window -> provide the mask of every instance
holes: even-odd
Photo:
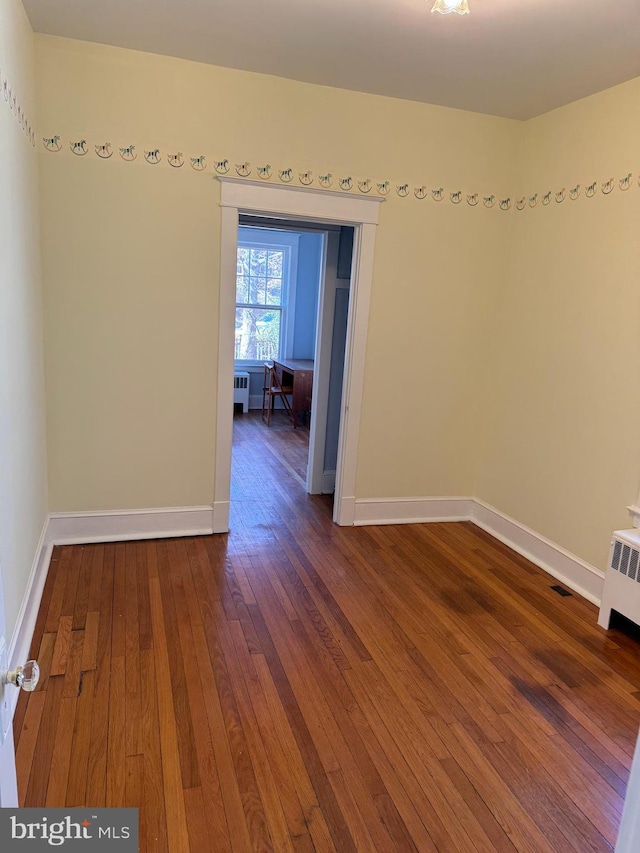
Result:
[[[300,234],[296,232],[241,225],[238,230],[236,285],[235,362],[247,367],[280,357],[291,357],[293,351],[296,310],[296,291],[298,271],[298,251]]]
[[[258,245],[239,244],[237,255],[235,345],[235,358],[240,360],[261,361],[277,358],[280,353],[285,321],[283,315],[286,309],[288,258],[289,252],[288,247],[277,247]]]

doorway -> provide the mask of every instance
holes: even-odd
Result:
[[[216,457],[213,516],[214,532],[227,532],[229,528],[229,512],[233,415],[233,373],[234,369],[237,247],[239,217],[241,213],[310,221],[322,228],[323,223],[347,224],[354,227],[353,268],[348,303],[344,377],[341,399],[333,520],[340,525],[353,525],[355,510],[355,482],[366,341],[376,227],[381,199],[281,185],[255,183],[239,179],[221,178],[221,247],[220,304],[218,328],[218,351]]]
[[[234,403],[232,485],[232,500],[250,500],[254,493],[265,493],[268,478],[277,478],[281,489],[292,482],[296,493],[307,485],[309,451],[311,399],[318,400],[312,388],[318,328],[318,304],[327,272],[327,249],[329,233],[312,223],[240,214],[238,228],[234,368]],[[266,389],[274,385],[267,365],[275,365],[274,380],[279,376],[284,387],[292,386],[286,395],[279,391],[273,396]],[[334,226],[332,244],[340,231]]]
[[[352,258],[353,228],[345,225],[278,219],[241,214],[239,218],[235,342],[235,369],[234,386],[244,389],[234,393],[235,415],[233,428],[242,430],[245,451],[251,436],[262,443],[259,431],[275,424],[282,429],[276,444],[288,443],[298,478],[309,494],[333,495],[335,487]],[[265,378],[264,364],[289,360],[299,370],[312,369],[311,377],[303,383],[314,403],[311,409],[295,414],[296,429],[290,435],[291,416],[276,396],[274,416],[267,416],[264,427],[256,410],[263,414]],[[234,477],[240,451],[234,434]],[[253,429],[242,429],[241,421],[253,421]]]

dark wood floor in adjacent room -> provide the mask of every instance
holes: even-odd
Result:
[[[563,599],[550,589],[554,580],[469,523],[353,528],[334,527],[328,499],[307,496],[303,486],[307,433],[277,419],[269,432],[254,415],[236,417],[231,535],[56,548],[40,611],[32,652],[40,659],[43,676],[38,691],[21,697],[15,721],[20,797],[25,806],[139,806],[142,851],[270,851],[461,851],[527,851],[533,853],[612,851],[640,717],[640,644],[628,636],[596,627],[596,608],[574,595]]]

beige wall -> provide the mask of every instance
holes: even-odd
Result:
[[[37,155],[25,131],[17,119],[18,106],[25,113],[29,124],[35,126],[35,104],[33,77],[33,37],[20,0],[5,0],[0,6],[0,86],[4,78],[16,99],[15,110],[11,110],[8,101],[0,94],[0,281],[0,556],[8,636],[10,640],[25,593],[38,542],[47,515],[46,463],[38,218]]]
[[[498,305],[491,348],[477,494],[491,504],[600,568],[604,568],[611,531],[631,525],[625,506],[635,501],[640,467],[640,395],[636,384],[640,354],[640,249],[637,235],[640,218],[640,191],[636,183],[628,192],[619,191],[618,179],[637,168],[640,139],[640,80],[635,80],[525,123],[520,164],[520,195],[581,186],[580,198],[529,209],[514,217],[506,279]],[[614,176],[617,188],[608,196],[602,195],[601,182]],[[598,180],[598,194],[589,200],[583,196],[586,184]]]
[[[40,150],[43,248],[46,277],[46,337],[51,509],[59,511],[210,504],[213,494],[219,219],[217,183],[210,174],[145,164],[141,151],[155,148],[240,162],[362,178],[516,197],[582,185],[580,199],[512,213],[389,195],[382,208],[376,250],[356,497],[474,494],[595,565],[603,568],[611,529],[629,525],[624,506],[636,497],[640,457],[635,440],[640,417],[640,401],[632,386],[638,359],[638,255],[635,226],[640,200],[639,188],[585,200],[585,184],[623,176],[634,167],[640,129],[636,108],[640,81],[634,81],[524,124],[40,35],[36,40],[41,134],[60,134],[66,146],[57,155]],[[107,162],[96,159],[92,144],[110,141],[116,154]],[[124,164],[116,147],[136,143],[139,160]],[[73,157],[67,142],[87,138],[88,156]],[[406,375],[420,380],[407,399]]]
[[[36,40],[41,134],[62,136],[65,148],[55,155],[40,149],[45,301],[51,509],[59,511],[209,504],[213,498],[219,223],[217,182],[208,174],[144,163],[142,150],[156,148],[219,159],[322,172],[403,183],[503,194],[513,184],[515,147],[520,126],[516,122],[40,35]],[[481,369],[478,359],[499,274],[505,213],[398,196],[392,191],[382,209],[376,251],[357,487],[358,497],[469,493],[473,488],[475,437]],[[76,158],[67,147],[69,138],[87,138],[90,154]],[[92,144],[110,141],[116,153],[105,163],[96,158]],[[139,160],[125,164],[116,147],[137,144]],[[421,377],[421,386],[407,398],[404,375]]]

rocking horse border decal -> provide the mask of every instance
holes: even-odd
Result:
[[[394,182],[389,178],[382,179],[337,171],[316,172],[311,169],[300,169],[289,163],[279,167],[267,161],[254,162],[211,155],[206,153],[184,154],[182,150],[163,150],[157,146],[141,146],[128,140],[126,144],[113,147],[110,141],[102,141],[89,144],[86,137],[77,135],[64,142],[60,133],[42,137],[44,151],[55,154],[69,152],[79,159],[94,156],[104,160],[110,160],[116,150],[121,161],[144,163],[155,166],[167,165],[176,171],[188,163],[191,171],[212,175],[234,174],[241,178],[317,187],[334,192],[356,194],[385,196],[389,195],[398,199],[412,199],[422,202],[429,201],[457,206],[519,213],[538,208],[561,206],[566,198],[573,202],[592,199],[597,195],[608,196],[615,192],[624,193],[635,187],[640,187],[640,173],[629,172],[620,178],[610,177],[605,180],[590,180],[554,190],[550,189],[515,196],[458,189],[405,182]],[[15,98],[0,69],[0,78],[5,101],[13,111]],[[35,133],[27,122],[26,131],[35,146]],[[23,124],[27,121],[21,111],[17,116]]]

